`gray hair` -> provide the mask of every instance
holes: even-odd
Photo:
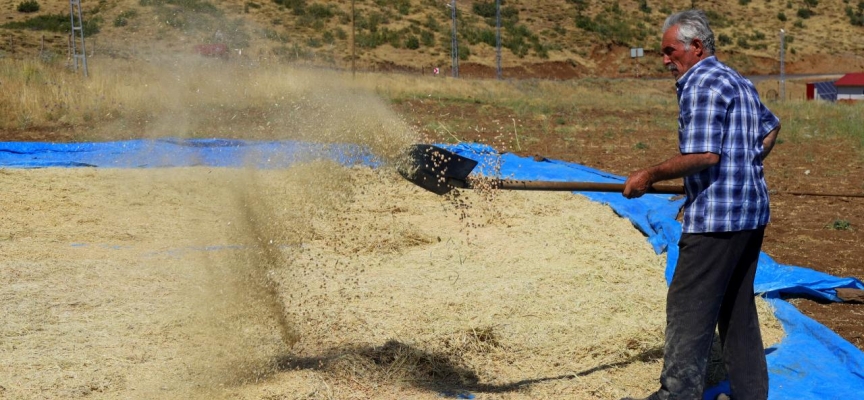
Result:
[[[665,21],[662,32],[666,32],[670,28],[677,25],[679,27],[677,38],[685,46],[685,50],[688,49],[693,39],[698,38],[702,42],[707,53],[711,55],[715,54],[715,45],[714,34],[709,25],[708,19],[705,13],[701,10],[694,9],[680,12],[670,15]]]

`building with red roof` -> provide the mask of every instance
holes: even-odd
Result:
[[[864,100],[864,72],[860,72],[858,73],[850,73],[845,75],[835,82],[833,83],[837,90],[837,100]]]
[[[827,81],[807,83],[807,99],[811,100],[815,99],[831,101],[851,101],[864,100],[864,72],[859,73],[850,73],[845,75],[836,81]]]

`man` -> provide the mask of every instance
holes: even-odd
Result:
[[[627,178],[623,195],[628,198],[636,198],[646,193],[654,182],[683,177],[687,197],[684,207],[683,232],[679,244],[679,257],[667,297],[664,367],[660,376],[661,388],[646,399],[655,400],[677,399],[701,400],[715,326],[718,326],[731,388],[733,400],[766,400],[768,390],[768,378],[753,290],[753,283],[765,227],[769,220],[769,201],[762,163],[771,150],[780,128],[779,119],[762,104],[752,83],[714,57],[714,36],[704,12],[695,9],[670,15],[664,23],[662,42],[663,63],[675,75],[679,109],[679,144],[680,154],[657,165],[634,172]]]

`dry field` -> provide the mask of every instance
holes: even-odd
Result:
[[[0,235],[0,306],[2,339],[0,393],[9,399],[119,398],[238,398],[255,399],[440,398],[441,393],[471,392],[487,398],[618,398],[629,393],[645,393],[655,387],[662,353],[665,256],[656,256],[641,234],[607,208],[575,195],[559,193],[465,193],[440,198],[410,185],[389,170],[347,169],[326,161],[273,171],[200,167],[161,169],[68,169],[2,170],[8,189],[0,201],[3,211]],[[766,344],[777,343],[783,333],[764,305],[762,315]]]

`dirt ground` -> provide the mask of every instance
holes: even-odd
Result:
[[[805,267],[842,277],[849,276],[864,280],[864,198],[803,196],[788,195],[784,192],[843,193],[864,194],[864,158],[851,138],[846,139],[787,141],[781,141],[766,162],[766,175],[772,195],[772,221],[767,230],[763,251],[780,263]],[[676,115],[645,115],[625,110],[580,109],[577,115],[554,115],[542,120],[533,120],[520,126],[533,140],[502,148],[499,127],[488,121],[511,120],[511,115],[498,115],[475,105],[441,105],[434,102],[408,101],[397,107],[418,122],[458,114],[461,119],[477,122],[472,130],[450,133],[466,140],[492,144],[502,150],[526,156],[536,156],[579,163],[623,176],[639,168],[659,163],[677,152],[676,133],[672,130],[640,129],[638,137],[627,133],[633,130],[626,126],[609,126],[589,129],[578,140],[554,134],[554,119],[563,117],[567,125],[588,121],[636,121],[653,118],[667,118],[674,123]],[[803,312],[830,328],[864,351],[864,304],[826,304],[805,299],[793,300]],[[849,222],[849,230],[831,229],[836,220]]]

